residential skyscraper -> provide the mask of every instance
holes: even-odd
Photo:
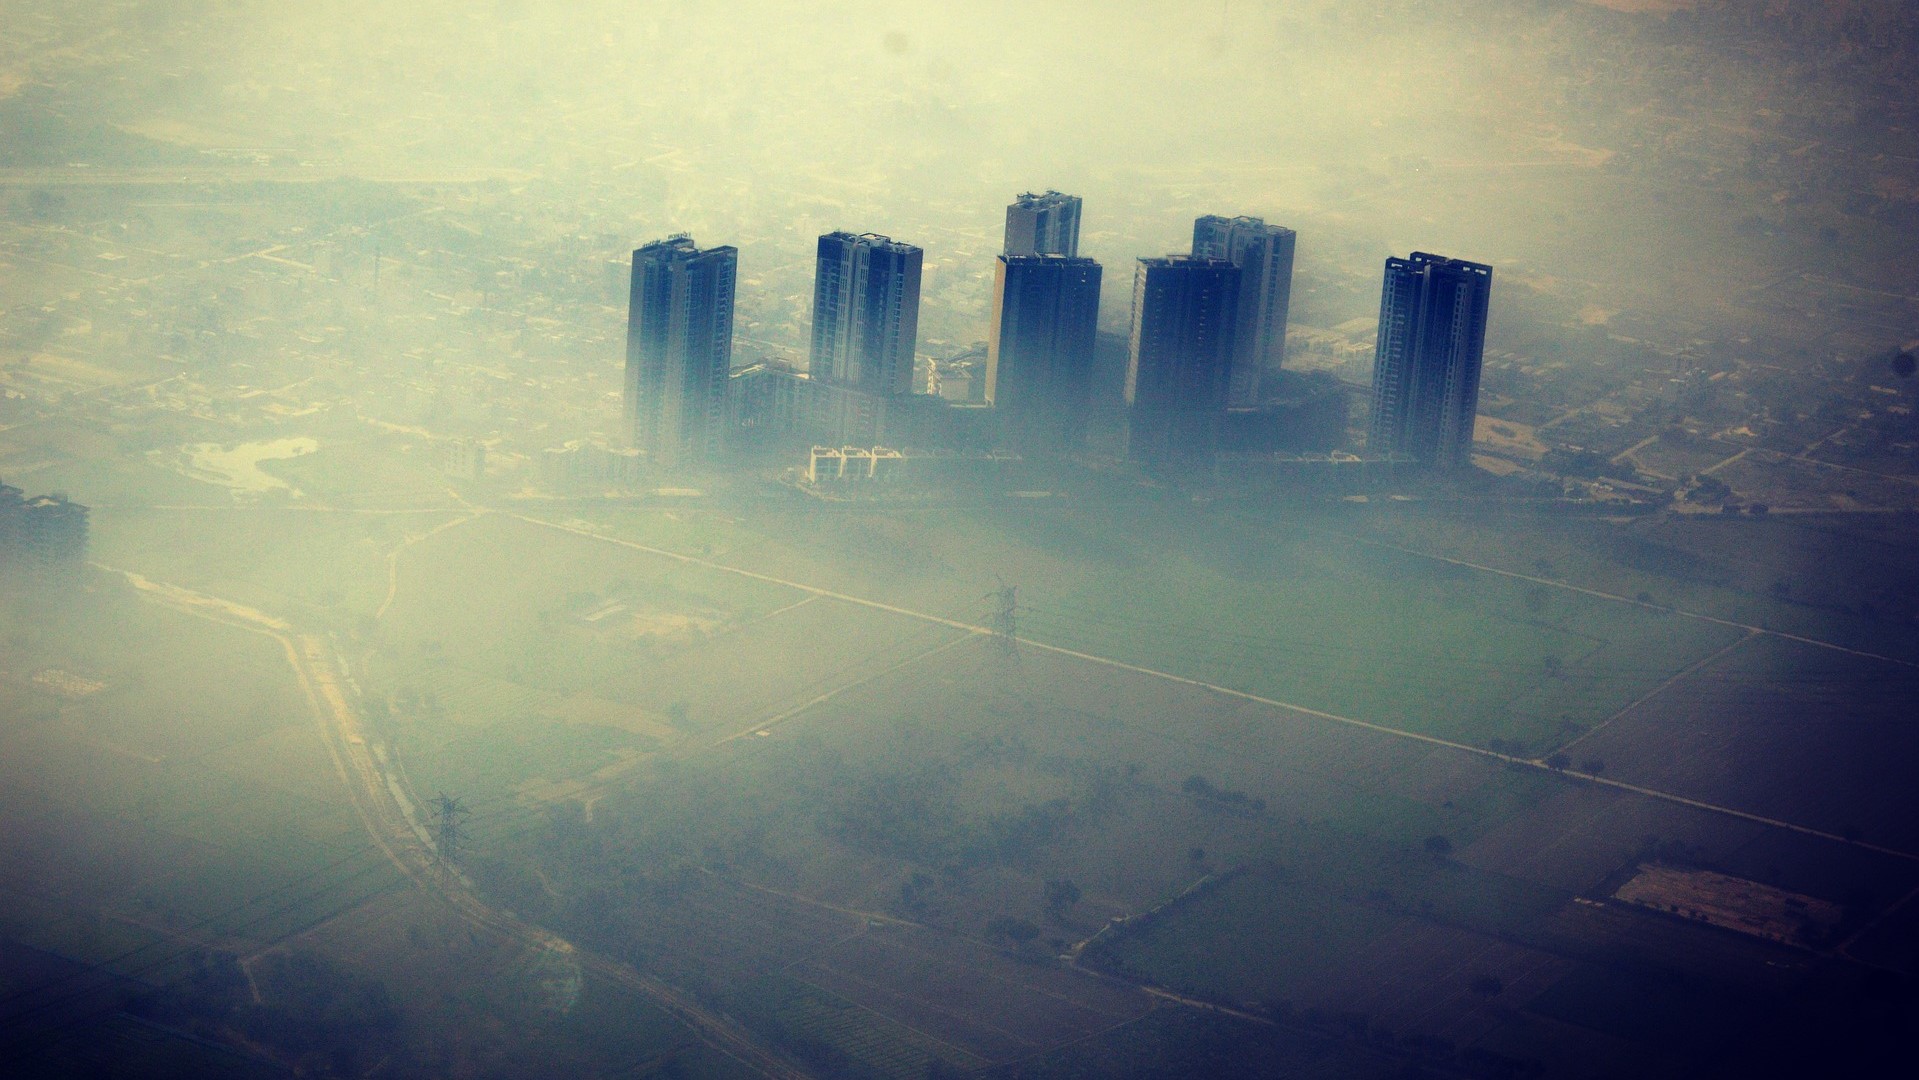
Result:
[[[1261,373],[1281,367],[1284,357],[1296,237],[1294,230],[1266,223],[1258,217],[1208,216],[1196,219],[1192,250],[1193,256],[1228,259],[1241,270],[1235,356],[1229,387],[1229,403],[1237,408],[1259,405]]]
[[[702,249],[684,234],[645,245],[632,253],[624,395],[625,417],[630,444],[656,463],[670,468],[691,461],[712,459],[719,451],[724,420],[726,384],[731,363],[737,249],[731,246]]]
[[[1425,465],[1446,470],[1467,464],[1472,446],[1492,271],[1487,265],[1416,252],[1408,258],[1386,259],[1376,350],[1368,447],[1375,452],[1410,454]]]
[[[1055,254],[1070,257],[1077,257],[1082,199],[1050,190],[1042,194],[1022,193],[1007,207],[1003,253],[1007,255]]]
[[[1033,451],[1071,451],[1085,444],[1102,270],[1092,259],[1050,255],[1000,255],[996,264],[986,370],[985,401],[999,413],[1002,433],[1011,446]]]
[[[812,378],[878,395],[902,395],[910,392],[914,366],[923,250],[881,235],[835,232],[821,236],[818,243],[809,372]]]
[[[1130,344],[1124,394],[1128,410],[1128,456],[1140,462],[1210,468],[1227,407],[1228,384],[1236,339],[1240,269],[1228,260],[1174,255],[1139,260],[1135,279]]]

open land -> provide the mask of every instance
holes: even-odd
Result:
[[[1791,600],[1689,582],[1687,597],[1724,616],[1615,594],[1644,571],[1601,558],[1551,571],[1481,531],[1473,567],[1442,553],[1472,530],[1441,508],[1421,523],[1431,553],[1408,550],[1395,532],[1421,515],[1302,509],[1275,520],[1218,508],[1209,547],[1193,549],[1150,503],[1124,510],[1128,543],[1086,543],[1073,508],[818,512],[743,504],[579,509],[548,518],[512,507],[405,516],[256,509],[102,511],[96,551],[149,582],[168,575],[334,628],[364,726],[416,827],[433,792],[455,791],[470,804],[473,880],[492,902],[636,969],[725,1006],[805,1068],[853,1062],[886,1076],[1044,1061],[1067,1046],[1104,1047],[1157,1011],[1223,1006],[1298,1046],[1327,1041],[1360,1055],[1419,1053],[1470,1071],[1537,1059],[1555,1071],[1594,1057],[1620,1069],[1648,1067],[1648,1040],[1696,1031],[1689,1054],[1711,1055],[1773,1003],[1852,964],[1838,946],[1896,930],[1898,904],[1919,882],[1904,808],[1884,784],[1826,782],[1850,766],[1773,745],[1808,726],[1766,723],[1757,701],[1807,719],[1860,666],[1906,673],[1910,652],[1878,658],[1808,636]],[[1648,860],[1681,863],[1813,898],[1841,915],[1784,944],[1720,939],[1715,928],[1610,898]],[[95,657],[50,655],[9,682],[55,702],[49,715],[108,710],[121,679]],[[1692,990],[1617,1016],[1616,996],[1664,985],[1759,988],[1686,1021],[1652,1020],[1642,1009],[1692,1008]],[[1013,650],[987,632],[993,575],[1034,580]],[[291,514],[318,520],[319,529],[258,529],[238,553],[192,535]],[[1426,606],[1447,650],[1393,627],[1401,589]],[[1436,717],[1390,679],[1323,679],[1321,671],[1405,671],[1423,700],[1453,703]],[[395,921],[353,902],[320,935],[345,950],[357,920]],[[300,592],[301,565],[345,566],[335,596]],[[181,755],[147,727],[141,741],[85,735],[157,761]],[[848,557],[879,539],[915,554],[910,570]],[[103,575],[94,594],[178,622]],[[1700,749],[1676,754],[1660,716],[1682,717]],[[142,548],[115,538],[158,523],[181,539]],[[1151,591],[1122,587],[1140,565],[1165,568]],[[318,756],[301,772],[324,795],[328,765]],[[1872,944],[1876,960],[1911,952],[1895,939]],[[297,699],[277,708],[310,734]]]

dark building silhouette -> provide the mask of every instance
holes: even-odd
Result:
[[[992,410],[980,405],[954,403],[934,395],[875,395],[811,378],[809,374],[781,361],[760,361],[734,371],[728,382],[728,406],[731,444],[740,454],[790,462],[813,446],[904,449],[919,454],[961,451],[982,452],[992,449],[995,441],[991,429]]]
[[[1152,466],[1210,469],[1227,407],[1228,384],[1236,340],[1239,269],[1227,260],[1181,256],[1140,259],[1136,271],[1125,398],[1128,409],[1127,455],[1134,460]]]
[[[1014,256],[1053,254],[1069,257],[1077,257],[1082,199],[1050,190],[1042,194],[1022,193],[1007,207],[1003,254]]]
[[[1007,445],[1023,450],[1064,452],[1081,448],[1086,440],[1101,282],[1101,266],[1093,260],[1056,255],[1003,255],[997,259],[987,354],[984,400],[996,410]]]
[[[0,482],[0,570],[24,568],[31,572],[72,571],[84,564],[88,545],[89,508],[58,494],[28,497],[18,488]]]
[[[1221,440],[1222,454],[1271,454],[1324,453],[1344,448],[1353,390],[1327,372],[1298,373],[1283,371],[1268,380],[1261,405],[1254,408],[1229,408]]]
[[[871,446],[894,436],[897,423],[892,422],[906,398],[873,394],[818,378],[781,361],[761,361],[732,372],[727,389],[727,404],[732,443],[741,451],[786,454],[817,444]]]
[[[1408,258],[1386,259],[1375,360],[1368,448],[1374,454],[1407,453],[1427,467],[1449,469],[1465,465],[1470,460],[1492,273],[1490,266],[1416,252]]]
[[[1296,237],[1294,230],[1265,223],[1262,218],[1205,216],[1195,221],[1192,254],[1196,257],[1227,259],[1239,267],[1241,273],[1234,364],[1229,386],[1229,400],[1234,407],[1250,407],[1260,403],[1262,375],[1279,370],[1284,360]]]
[[[809,374],[815,380],[881,396],[904,395],[911,391],[916,345],[922,262],[922,249],[880,235],[833,232],[818,240]]]
[[[656,464],[671,467],[692,461],[711,461],[719,451],[724,426],[726,388],[731,359],[737,250],[730,246],[702,249],[684,234],[641,247],[632,254],[624,399],[629,442]]]

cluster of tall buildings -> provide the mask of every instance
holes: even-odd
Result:
[[[626,420],[632,447],[666,468],[715,458],[731,433],[842,445],[896,443],[955,428],[939,421],[948,403],[913,390],[923,251],[878,233],[832,232],[818,239],[809,360],[805,371],[774,361],[731,372],[731,339],[738,251],[731,247],[701,248],[684,234],[646,245],[633,253],[625,392]],[[1123,389],[1125,455],[1146,465],[1185,470],[1211,466],[1232,411],[1258,408],[1264,381],[1284,363],[1296,238],[1295,231],[1252,217],[1205,216],[1195,222],[1191,253],[1137,260]],[[984,437],[996,449],[1035,454],[1063,454],[1085,447],[1094,392],[1102,266],[1078,253],[1082,204],[1078,197],[1052,191],[1019,195],[1006,210],[1004,249],[995,266],[981,398],[992,421]],[[1470,449],[1490,283],[1489,267],[1417,253],[1386,262],[1368,448],[1445,468],[1465,462]]]

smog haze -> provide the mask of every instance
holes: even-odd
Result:
[[[1889,1071],[1919,1024],[1919,735],[1919,415],[1919,13],[1897,0],[1322,0],[868,2],[7,0],[0,8],[0,1073],[29,1077],[1460,1077],[1869,1075]]]

